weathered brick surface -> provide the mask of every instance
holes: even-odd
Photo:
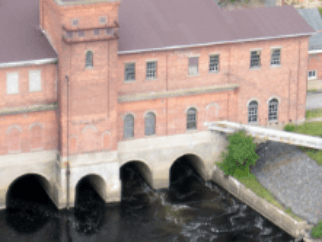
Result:
[[[322,80],[322,53],[319,53],[315,54],[310,54],[308,58],[309,63],[308,66],[308,70],[316,70],[317,79]]]
[[[225,119],[237,122],[247,123],[248,115],[247,105],[253,98],[259,101],[258,117],[260,125],[266,125],[268,117],[268,101],[275,96],[279,101],[278,122],[283,123],[304,119],[308,63],[308,37],[304,37],[218,45],[152,52],[118,55],[118,40],[86,42],[74,44],[66,44],[62,38],[62,24],[67,28],[76,28],[70,25],[73,18],[79,18],[79,28],[96,28],[102,26],[99,22],[99,17],[107,16],[109,26],[117,21],[119,2],[113,2],[66,6],[59,6],[52,0],[41,0],[40,9],[40,22],[43,29],[59,54],[59,62],[57,66],[59,114],[46,123],[44,119],[50,117],[46,114],[55,112],[28,113],[26,117],[22,115],[0,117],[0,124],[4,132],[15,122],[22,127],[21,138],[22,150],[27,152],[31,145],[36,148],[40,146],[35,137],[41,137],[39,129],[35,129],[33,137],[26,141],[28,127],[34,122],[45,122],[44,127],[55,126],[55,134],[49,133],[48,138],[54,137],[55,142],[43,139],[54,147],[59,147],[61,156],[66,156],[68,141],[70,154],[117,149],[117,143],[123,139],[123,118],[129,112],[135,116],[135,138],[144,138],[144,115],[149,111],[156,113],[156,136],[180,134],[186,132],[186,113],[189,107],[194,107],[198,110],[197,117],[197,131],[206,130],[202,123],[219,119]],[[220,85],[236,82],[240,87],[234,90],[130,102],[118,102],[118,97],[125,95]],[[45,103],[55,100],[56,94],[53,75],[56,75],[56,66],[48,65],[44,71],[48,78],[42,94],[32,94],[19,95],[15,98],[0,97],[0,106],[30,105],[36,103]],[[124,82],[124,63],[135,62],[136,79],[131,82]],[[261,49],[261,67],[257,69],[250,69],[250,53],[251,49]],[[153,80],[146,80],[146,64],[148,60],[157,60],[157,78]],[[188,75],[188,65],[190,56],[199,56],[199,74],[192,77]],[[218,73],[209,73],[209,54],[220,54],[220,68]],[[271,47],[281,47],[281,67],[271,67]],[[88,49],[93,52],[93,68],[85,68],[85,56]],[[1,153],[7,153],[7,136],[1,136]],[[67,102],[67,87],[66,76],[69,76],[69,102]],[[8,70],[2,70],[0,74],[1,80]],[[9,144],[12,149],[18,149],[14,142]],[[27,89],[26,84],[21,84],[22,91]],[[67,107],[69,107],[69,116],[67,121]],[[69,128],[69,142],[66,136]],[[2,82],[0,89],[5,90]],[[21,83],[27,83],[23,78]]]

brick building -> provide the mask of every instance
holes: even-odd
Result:
[[[206,129],[203,123],[220,119],[265,126],[275,123],[302,122],[305,118],[309,38],[313,30],[292,6],[228,11],[222,11],[213,0],[124,0],[120,1],[104,0],[33,0],[25,1],[11,0],[1,4],[4,14],[0,26],[1,32],[7,34],[0,36],[0,131],[0,154],[24,153],[45,150],[59,150],[60,157],[104,150],[116,150],[119,141],[202,131]]]

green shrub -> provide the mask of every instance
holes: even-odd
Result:
[[[240,130],[232,134],[228,135],[228,139],[230,142],[227,148],[227,152],[222,152],[223,161],[217,165],[224,171],[225,175],[229,175],[233,176],[234,175],[238,177],[243,176],[247,176],[249,173],[249,166],[254,165],[259,158],[255,151],[257,145],[253,143],[253,137],[247,135],[245,130]]]
[[[311,233],[313,238],[321,238],[322,236],[322,221],[320,221],[317,226],[312,229]]]
[[[286,131],[293,132],[295,129],[295,125],[293,124],[287,124],[286,126],[285,124],[284,130]]]

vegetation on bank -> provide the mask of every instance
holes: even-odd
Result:
[[[322,238],[322,221],[320,221],[317,226],[314,227],[311,232],[313,238]]]
[[[228,134],[228,138],[230,142],[227,148],[227,152],[223,152],[222,155],[223,161],[215,164],[227,175],[230,175],[234,177],[252,191],[260,197],[264,199],[299,221],[302,221],[302,219],[293,214],[290,209],[286,208],[275,199],[273,194],[261,185],[258,181],[256,176],[252,174],[249,168],[250,164],[254,166],[259,158],[255,151],[256,149],[256,144],[254,144],[254,138],[250,136],[247,136],[245,131],[242,130],[229,135]]]
[[[318,7],[318,9],[320,13],[321,17],[322,15],[322,8],[320,7]]]
[[[312,110],[307,110],[306,113],[306,119],[316,118],[318,117],[322,117],[322,109],[316,109]]]
[[[322,137],[322,122],[315,122],[311,123],[305,123],[301,125],[299,125],[289,124],[285,125],[284,130],[291,132],[292,132],[309,135]],[[299,146],[298,147],[298,148],[307,153],[308,156],[317,162],[317,164],[322,165],[322,150],[320,150]]]

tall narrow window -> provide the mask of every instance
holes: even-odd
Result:
[[[260,50],[255,50],[257,51],[251,51],[251,56],[250,67],[253,68],[260,67]]]
[[[308,71],[308,79],[316,79],[316,71],[315,70],[312,70]]]
[[[209,68],[209,72],[218,72],[219,70],[219,55],[211,55],[210,57]]]
[[[41,91],[41,71],[39,70],[32,70],[34,71],[29,71],[29,92],[36,92]]]
[[[131,81],[135,80],[135,63],[127,63],[129,64],[125,64],[125,81]]]
[[[155,114],[151,112],[150,112],[146,114],[145,119],[145,135],[151,135],[155,134]]]
[[[91,67],[93,67],[93,52],[91,51],[87,51],[86,56],[86,68]]]
[[[278,120],[278,100],[274,98],[275,99],[270,100],[269,103],[269,107],[268,120],[270,121],[274,121]]]
[[[7,94],[15,94],[19,93],[19,77],[18,72],[14,72],[12,73],[7,73]]]
[[[253,101],[249,103],[248,110],[248,123],[253,123],[257,122],[258,118],[258,103],[255,101]]]
[[[280,49],[273,49],[271,55],[271,64],[272,66],[276,65],[274,66],[279,66],[280,64]]]
[[[134,137],[134,119],[133,115],[129,114],[125,116],[124,121],[124,138]]]
[[[152,61],[154,62],[147,62],[146,78],[149,79],[155,79],[156,77],[156,68],[157,64],[156,61]]]
[[[187,130],[196,129],[197,127],[197,110],[194,108],[190,108],[187,113]]]
[[[189,60],[189,75],[197,75],[198,73],[198,61],[199,57],[190,57]]]

